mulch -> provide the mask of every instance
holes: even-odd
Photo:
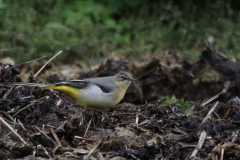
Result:
[[[136,80],[129,88],[123,100],[116,106],[106,110],[95,110],[79,106],[74,100],[59,92],[50,90],[43,90],[37,87],[21,86],[1,86],[0,91],[0,159],[109,159],[144,159],[164,159],[168,160],[183,159],[240,159],[240,105],[239,94],[240,64],[232,61],[210,47],[206,47],[196,63],[180,62],[176,52],[171,51],[154,54],[145,58],[143,62],[131,63],[124,59],[109,59],[101,63],[97,69],[79,73],[78,79],[114,75],[120,70],[129,71]],[[24,65],[13,65],[0,63],[0,83],[21,82],[19,76]],[[53,75],[46,79],[52,83],[62,81],[64,77]],[[165,104],[166,97],[174,95],[177,99],[169,104]],[[30,74],[27,82],[40,82],[37,78]],[[184,99],[185,103],[189,105],[189,109],[181,108],[180,99]]]

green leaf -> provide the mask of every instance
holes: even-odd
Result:
[[[183,100],[185,99],[181,99],[177,105],[175,106],[178,106],[180,108],[181,112],[179,113],[176,114],[190,116],[192,113],[194,108],[192,107]],[[171,97],[167,97],[166,99],[162,104],[162,105],[166,105],[171,104],[177,101],[176,97],[174,95],[170,98]]]

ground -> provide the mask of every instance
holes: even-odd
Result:
[[[10,87],[7,83],[21,81],[20,74],[28,74],[28,82],[39,82],[39,76],[30,75],[24,68],[28,68],[29,64],[13,65],[1,63],[0,79],[2,84],[0,91],[0,159],[103,159],[181,159],[239,159],[239,128],[240,120],[239,77],[240,64],[230,60],[207,45],[197,63],[179,62],[176,52],[165,52],[146,57],[144,63],[133,63],[122,57],[109,59],[101,63],[93,70],[78,73],[78,79],[114,75],[120,70],[129,71],[136,80],[129,88],[123,100],[116,106],[106,110],[94,110],[80,106],[72,99],[67,96],[56,91],[42,90],[38,87],[20,86]],[[47,70],[55,70],[50,67],[45,69],[40,77],[42,81],[46,81],[52,83],[66,80],[67,78],[63,76],[47,74]]]

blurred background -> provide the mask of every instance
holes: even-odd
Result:
[[[120,0],[116,1],[110,0],[36,0],[32,1],[26,0],[0,0],[0,58],[11,57],[17,63],[25,62],[46,55],[50,58],[59,51],[63,49],[63,53],[54,60],[55,63],[70,63],[76,60],[88,61],[95,62],[114,53],[126,56],[130,53],[135,53],[128,59],[142,61],[142,56],[154,53],[170,50],[178,51],[180,55],[181,60],[193,61],[197,60],[204,46],[204,38],[212,43],[216,50],[234,58],[238,61],[240,60],[240,19],[239,15],[240,7],[240,1],[234,0],[213,0],[209,1],[195,0]]]

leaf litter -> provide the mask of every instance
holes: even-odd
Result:
[[[230,60],[210,47],[206,47],[197,63],[179,62],[177,52],[168,52],[158,53],[144,58],[144,62],[136,64],[129,63],[126,59],[109,59],[99,65],[97,69],[78,73],[78,79],[114,75],[120,70],[129,71],[137,81],[131,84],[123,100],[116,106],[106,110],[95,110],[79,106],[75,101],[67,96],[56,91],[42,90],[36,87],[22,86],[1,86],[0,91],[0,159],[101,159],[105,160],[128,159],[167,159],[171,160],[180,159],[240,159],[240,146],[239,132],[240,120],[239,77],[240,64]],[[0,63],[0,82],[19,82],[21,71],[25,66]],[[52,83],[66,80],[66,77],[59,75],[48,75],[45,80]],[[41,83],[38,78],[28,74],[28,82]],[[46,69],[51,71],[51,67]]]

